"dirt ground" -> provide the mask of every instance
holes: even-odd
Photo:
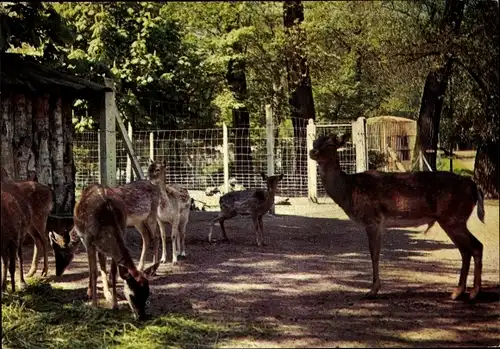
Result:
[[[291,199],[292,205],[276,207],[277,216],[265,216],[264,221],[266,247],[258,248],[255,243],[255,235],[249,218],[235,218],[225,223],[231,242],[212,245],[207,242],[208,222],[215,212],[192,212],[186,239],[188,259],[180,265],[163,264],[153,282],[150,310],[153,315],[174,312],[187,314],[220,322],[247,322],[264,329],[261,336],[219,339],[218,347],[390,347],[496,346],[500,345],[499,254],[499,201],[486,202],[486,224],[479,222],[475,210],[469,221],[469,229],[484,244],[483,291],[475,304],[464,300],[451,301],[450,295],[457,283],[461,263],[460,254],[437,223],[427,235],[423,234],[424,228],[390,230],[383,238],[380,267],[382,284],[378,299],[364,301],[361,297],[371,286],[371,265],[365,232],[347,219],[343,211],[330,200],[318,205],[308,203],[306,199]],[[88,275],[85,253],[83,249],[61,278],[51,277],[56,285],[71,288],[80,288],[85,295]],[[127,237],[137,260],[141,244],[138,233],[131,231]],[[220,228],[215,226],[214,237],[220,236]],[[473,262],[468,285],[472,284]],[[53,276],[53,259],[51,254],[51,272]]]

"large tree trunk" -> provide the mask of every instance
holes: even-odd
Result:
[[[11,179],[15,178],[14,164],[13,157],[12,147],[13,133],[13,126],[11,110],[11,98],[10,94],[4,93],[2,95],[1,106],[2,124],[1,128],[2,132],[1,143],[1,159],[3,168]]]
[[[252,175],[249,180],[248,174],[253,173],[251,149],[249,127],[250,129],[250,115],[246,106],[248,93],[245,70],[245,62],[240,59],[231,59],[229,62],[226,78],[229,86],[234,98],[237,102],[239,106],[233,108],[232,112],[233,120],[233,126],[235,129],[235,159],[233,169],[233,173],[238,181],[240,183],[247,187],[254,187],[254,179]],[[237,43],[234,47],[235,51],[240,52],[242,48]]]
[[[14,165],[16,174],[15,178],[19,180],[25,180],[29,179],[28,166],[32,157],[31,154],[31,120],[32,116],[28,112],[27,100],[24,94],[15,94],[12,101],[14,129],[13,138]]]
[[[64,172],[65,194],[62,206],[62,212],[65,214],[72,215],[75,204],[75,191],[76,185],[75,183],[76,169],[73,156],[73,148],[74,130],[72,122],[72,100],[65,98],[62,101],[62,112],[63,130],[64,152],[63,160]]]
[[[52,182],[51,166],[49,148],[49,96],[47,95],[36,97],[35,103],[34,122],[34,139],[36,144],[34,148],[37,150],[36,156],[37,160],[37,179],[40,183],[51,186]]]
[[[453,57],[451,52],[443,52],[447,57],[440,67],[431,70],[427,76],[424,88],[417,126],[417,136],[414,153],[416,157],[421,151],[434,172],[436,169],[436,157],[440,120],[443,103],[449,77],[451,73]],[[440,26],[440,33],[442,41],[448,41],[458,34],[463,16],[464,8],[464,0],[446,0],[445,8],[442,20]]]
[[[56,214],[63,213],[64,209],[63,207],[65,198],[64,161],[64,143],[63,130],[62,107],[62,99],[59,97],[51,97],[50,120],[50,155],[52,174],[52,186],[54,193],[54,197],[55,205],[54,210]]]
[[[295,172],[301,179],[306,177],[302,175],[307,171],[306,127],[308,118],[315,119],[315,114],[310,75],[304,48],[305,44],[305,38],[304,33],[300,26],[304,19],[304,9],[301,1],[285,1],[283,9],[285,32],[287,40],[286,49],[286,64],[288,81],[289,101],[291,108],[292,123],[294,128],[295,154]],[[301,187],[307,184],[299,183]]]
[[[490,142],[486,142],[480,145],[477,151],[474,168],[474,179],[478,186],[483,192],[486,198],[495,199],[499,199],[499,176],[498,167],[499,153],[498,155],[499,145],[498,140]]]

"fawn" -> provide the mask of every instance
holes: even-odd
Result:
[[[29,226],[31,217],[31,211],[29,206],[14,194],[8,191],[4,191],[2,184],[1,197],[1,211],[2,215],[1,222],[1,247],[2,267],[1,286],[2,291],[6,289],[7,283],[6,284],[7,269],[10,271],[12,291],[15,292],[15,283],[16,253],[19,259],[20,268],[20,281],[23,288],[25,284],[23,269],[22,243]]]
[[[158,207],[158,221],[162,243],[162,254],[161,263],[166,263],[167,258],[166,245],[166,233],[164,223],[170,223],[172,228],[171,232],[172,250],[172,263],[176,264],[178,260],[186,259],[185,246],[186,227],[188,223],[192,202],[188,190],[181,186],[176,184],[171,184],[167,185],[165,182],[166,174],[166,162],[161,163],[152,161],[148,168],[148,179],[161,190],[160,203]]]
[[[143,270],[146,257],[146,253],[149,248],[151,241],[153,241],[153,264],[159,259],[157,232],[157,214],[160,197],[160,191],[158,187],[146,180],[136,180],[136,181],[112,188],[107,188],[107,193],[123,203],[125,208],[126,216],[126,223],[127,227],[134,226],[138,230],[142,237],[143,243],[138,269]],[[72,243],[68,245],[70,237],[66,235],[54,232],[49,235],[56,259],[56,274],[61,275],[72,260],[77,247],[79,243]]]
[[[92,300],[92,305],[97,307],[97,292],[96,288],[97,276],[97,265],[96,254],[98,255],[104,291],[107,299],[111,299],[113,308],[117,308],[116,281],[117,270],[124,281],[125,295],[135,317],[141,320],[145,318],[145,307],[149,294],[149,284],[146,276],[152,275],[159,266],[158,262],[141,272],[136,267],[125,244],[123,237],[124,231],[127,225],[127,214],[126,207],[123,201],[117,198],[113,189],[97,184],[93,184],[84,189],[81,198],[74,208],[74,229],[87,251],[90,275],[89,276],[89,295]],[[109,290],[106,267],[106,258],[108,254],[112,259],[110,273],[112,288],[112,295]]]
[[[22,200],[24,204],[29,206],[30,214],[30,223],[28,228],[28,232],[35,242],[32,262],[31,267],[27,274],[28,278],[34,275],[38,267],[38,262],[40,258],[39,254],[42,253],[44,258],[44,264],[41,275],[46,276],[48,272],[48,249],[49,241],[46,226],[47,220],[53,206],[53,199],[52,190],[47,186],[34,181],[17,181],[9,180],[7,174],[2,167],[2,189],[11,193]]]
[[[341,207],[351,220],[363,226],[367,233],[372,264],[373,281],[371,290],[364,297],[375,297],[381,286],[379,275],[379,260],[381,245],[381,236],[386,228],[403,227],[412,227],[427,224],[427,231],[437,221],[461,253],[462,265],[458,286],[452,294],[452,300],[456,299],[465,292],[467,275],[469,270],[471,257],[474,256],[474,286],[470,294],[470,299],[476,298],[481,288],[482,257],[483,245],[470,232],[467,227],[467,222],[476,204],[478,218],[484,223],[484,211],[483,194],[471,179],[448,172],[385,173],[371,170],[362,173],[348,174],[341,170],[336,150],[345,145],[350,135],[336,136],[336,135],[320,137],[314,141],[309,157],[317,162],[321,179],[328,195]]]
[[[224,221],[232,218],[238,215],[250,215],[254,225],[256,233],[256,242],[258,246],[263,246],[263,223],[262,218],[270,209],[274,203],[278,183],[283,179],[283,174],[270,176],[269,177],[265,174],[261,173],[262,178],[267,184],[267,190],[259,189],[252,189],[230,192],[223,195],[219,201],[221,211],[211,222],[208,238],[211,243],[213,241],[212,236],[214,223],[218,220],[220,225],[225,241],[229,241],[224,226]]]

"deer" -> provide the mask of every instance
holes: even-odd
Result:
[[[165,160],[163,163],[152,161],[148,168],[148,177],[149,181],[158,187],[161,192],[157,215],[162,244],[162,252],[161,263],[166,263],[167,259],[167,241],[165,227],[165,223],[169,223],[171,227],[172,255],[172,264],[177,264],[179,260],[186,259],[185,243],[186,229],[189,219],[192,204],[192,200],[187,189],[177,184],[166,184],[166,170],[167,166]]]
[[[451,293],[451,299],[455,300],[465,293],[467,276],[469,271],[471,258],[474,257],[474,285],[469,296],[471,300],[475,299],[481,290],[481,281],[483,244],[467,229],[467,222],[475,206],[477,206],[477,216],[484,224],[484,194],[470,178],[447,172],[421,172],[387,173],[375,171],[347,174],[341,169],[336,149],[344,146],[350,137],[349,134],[338,135],[333,134],[319,137],[315,140],[309,154],[310,158],[317,162],[322,183],[328,195],[347,215],[351,220],[364,228],[368,238],[368,244],[371,258],[373,279],[371,289],[362,297],[375,298],[381,286],[379,271],[379,264],[382,234],[389,228],[416,227],[427,224],[427,232],[437,221],[461,253],[462,264],[457,288]]]
[[[118,200],[122,202],[125,207],[127,227],[133,226],[138,230],[142,237],[143,242],[140,260],[138,266],[138,270],[143,270],[146,258],[146,253],[153,241],[153,264],[159,259],[158,244],[157,212],[160,200],[160,191],[158,187],[147,180],[137,180],[130,183],[107,189],[108,194],[113,196]],[[56,258],[56,275],[60,276],[69,265],[74,257],[78,244],[73,243],[68,234],[61,234],[55,231],[51,231],[49,235],[50,242]]]
[[[249,189],[229,192],[220,197],[219,202],[221,211],[216,217],[211,220],[210,228],[208,238],[209,242],[213,242],[212,236],[214,224],[218,221],[223,234],[223,241],[229,242],[224,225],[225,221],[239,215],[250,215],[256,232],[256,242],[259,247],[264,245],[263,238],[263,223],[262,218],[270,209],[274,203],[278,184],[283,178],[283,174],[268,176],[261,172],[261,176],[267,185],[267,190],[261,189]]]
[[[53,207],[53,196],[51,188],[35,181],[30,181],[22,180],[18,181],[10,180],[6,172],[2,167],[2,189],[10,192],[22,200],[25,204],[29,206],[30,213],[30,223],[28,228],[28,232],[35,242],[33,256],[31,266],[26,276],[30,277],[34,275],[38,268],[38,264],[40,257],[40,253],[43,254],[44,264],[41,274],[42,277],[47,276],[49,267],[48,262],[48,252],[49,240],[46,228],[47,220]]]
[[[26,286],[23,270],[22,243],[29,226],[31,217],[31,211],[29,206],[20,198],[16,197],[16,195],[8,191],[4,191],[2,185],[1,196],[1,207],[2,217],[0,221],[1,231],[0,230],[1,240],[1,245],[2,269],[1,284],[0,288],[5,292],[7,284],[6,282],[7,274],[7,270],[9,270],[11,281],[12,293],[16,290],[15,284],[16,254],[18,255],[19,261],[20,281],[23,288]]]
[[[124,202],[116,196],[114,189],[98,184],[92,184],[84,189],[80,199],[74,209],[74,230],[86,249],[89,267],[89,288],[87,293],[92,302],[92,307],[97,307],[97,259],[99,261],[104,292],[107,300],[111,300],[112,309],[117,308],[116,277],[118,271],[124,282],[124,293],[130,307],[136,319],[142,320],[146,318],[145,307],[150,291],[148,277],[154,274],[159,265],[158,261],[143,271],[137,268],[127,248],[123,237],[127,224],[127,208]],[[107,277],[106,261],[107,256],[111,257],[110,275],[112,290],[110,293]]]

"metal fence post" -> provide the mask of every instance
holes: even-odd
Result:
[[[266,118],[266,138],[267,144],[266,142],[267,164],[267,176],[271,176],[275,174],[274,161],[274,126],[272,109],[270,104],[267,104],[265,108]],[[273,204],[269,211],[273,214],[275,214],[275,205]]]
[[[359,117],[356,121],[352,121],[352,130],[353,142],[355,146],[356,150],[356,172],[363,172],[368,170],[368,158],[367,154],[366,133],[366,119],[363,117]]]
[[[229,152],[228,135],[228,131],[227,127],[225,123],[223,123],[223,160],[224,182],[224,192],[227,193],[229,192]]]
[[[317,163],[308,156],[307,158],[308,190],[308,198],[314,203],[318,203],[317,192]],[[316,127],[313,119],[309,119],[306,131],[307,131],[307,155],[313,148],[313,143],[316,137]]]

